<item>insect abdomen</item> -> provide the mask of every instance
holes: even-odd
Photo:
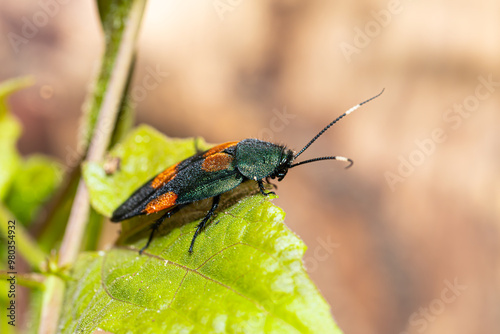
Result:
[[[119,222],[141,214],[143,214],[144,201],[148,199],[155,191],[155,190],[151,185],[149,181],[148,183],[144,185],[135,192],[123,203],[114,211],[110,220],[113,222]]]

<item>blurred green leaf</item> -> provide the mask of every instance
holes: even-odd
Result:
[[[55,190],[62,177],[62,169],[60,165],[51,159],[41,156],[33,156],[23,161],[16,149],[17,141],[21,133],[21,127],[19,123],[10,113],[6,100],[10,94],[32,84],[32,80],[28,78],[16,78],[0,84],[0,154],[2,158],[0,164],[0,198],[15,217],[24,223],[29,223],[41,206]]]
[[[53,160],[43,156],[37,155],[29,157],[18,166],[16,172],[13,176],[10,188],[5,199],[6,205],[15,216],[23,222],[27,224],[32,221],[35,215],[40,208],[56,189],[62,178],[62,166]]]
[[[0,198],[4,199],[8,189],[12,178],[20,163],[20,157],[17,151],[16,146],[17,140],[21,132],[19,123],[11,116],[7,115],[0,120],[0,154],[1,158],[0,167]]]
[[[5,223],[0,231],[4,237],[7,233],[7,220],[19,219],[16,231],[16,238],[18,243],[17,250],[33,268],[37,268],[43,260],[43,254],[20,223],[28,223],[41,205],[54,190],[59,181],[60,173],[60,167],[47,158],[34,157],[24,161],[17,151],[16,144],[21,132],[21,127],[19,123],[11,114],[6,100],[10,94],[32,84],[32,78],[17,78],[3,82],[0,86],[0,154],[1,158],[0,165],[0,215]],[[7,248],[0,248],[0,259],[5,260]]]
[[[5,198],[6,193],[10,185],[12,174],[13,176],[18,168],[20,161],[20,157],[17,151],[16,144],[21,132],[21,127],[19,123],[11,114],[6,101],[9,96],[16,91],[26,87],[32,84],[32,80],[29,78],[16,78],[0,83],[0,158],[0,199]]]

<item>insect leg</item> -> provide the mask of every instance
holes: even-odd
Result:
[[[271,185],[274,189],[277,189],[278,188],[277,185],[276,185],[270,181],[270,177],[267,177],[266,180],[267,183]]]
[[[198,225],[193,237],[189,250],[189,253],[192,253],[194,244],[196,239],[198,235],[205,226],[208,221],[218,206],[220,198],[220,195],[218,195],[213,197],[213,201],[211,209],[209,210],[207,214],[204,218]]]
[[[262,195],[267,196],[271,194],[275,195],[275,192],[271,191],[270,192],[266,192],[264,187],[263,182],[264,181],[260,180],[256,182],[258,182],[259,189]]]
[[[162,215],[159,219],[157,219],[151,227],[151,232],[147,242],[146,245],[139,250],[139,254],[141,255],[145,249],[146,250],[148,248],[152,240],[155,233],[161,225],[165,219],[170,217],[181,209],[184,205],[178,205],[171,210]]]

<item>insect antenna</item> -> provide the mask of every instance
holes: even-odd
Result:
[[[299,162],[299,163],[292,164],[289,168],[295,167],[300,165],[309,163],[317,161],[326,160],[333,160],[344,161],[349,163],[349,165],[345,167],[346,169],[351,167],[353,164],[353,160],[350,159],[345,157],[339,156],[329,156],[325,157],[320,157],[307,160]]]
[[[347,115],[351,113],[357,109],[361,106],[378,97],[385,91],[385,87],[380,93],[366,100],[351,108],[330,123],[325,127],[307,144],[294,156],[294,160],[306,150],[308,149],[311,144],[315,142],[318,138],[334,124]],[[349,168],[353,165],[353,161],[348,158],[340,156],[328,156],[326,157],[319,157],[307,160],[297,163],[290,165],[289,168],[292,168],[300,165],[318,161],[325,160],[335,160],[348,162],[350,164],[345,168]]]
[[[294,160],[299,156],[326,131],[334,124],[344,117],[351,113],[363,105],[380,96],[384,91],[385,87],[380,93],[366,100],[351,108],[330,123],[326,126],[307,144],[294,156]],[[300,163],[294,164],[290,167],[298,166],[297,165],[311,162],[321,160],[339,160],[346,161],[350,162],[349,168],[352,164],[352,160],[342,157],[322,157],[304,161]]]

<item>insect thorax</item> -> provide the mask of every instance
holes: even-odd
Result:
[[[269,177],[277,176],[280,171],[285,173],[291,162],[290,157],[293,157],[291,150],[287,150],[284,146],[271,143],[255,139],[245,139],[238,143],[236,150],[236,165],[240,173],[244,176],[250,179],[259,180]]]

